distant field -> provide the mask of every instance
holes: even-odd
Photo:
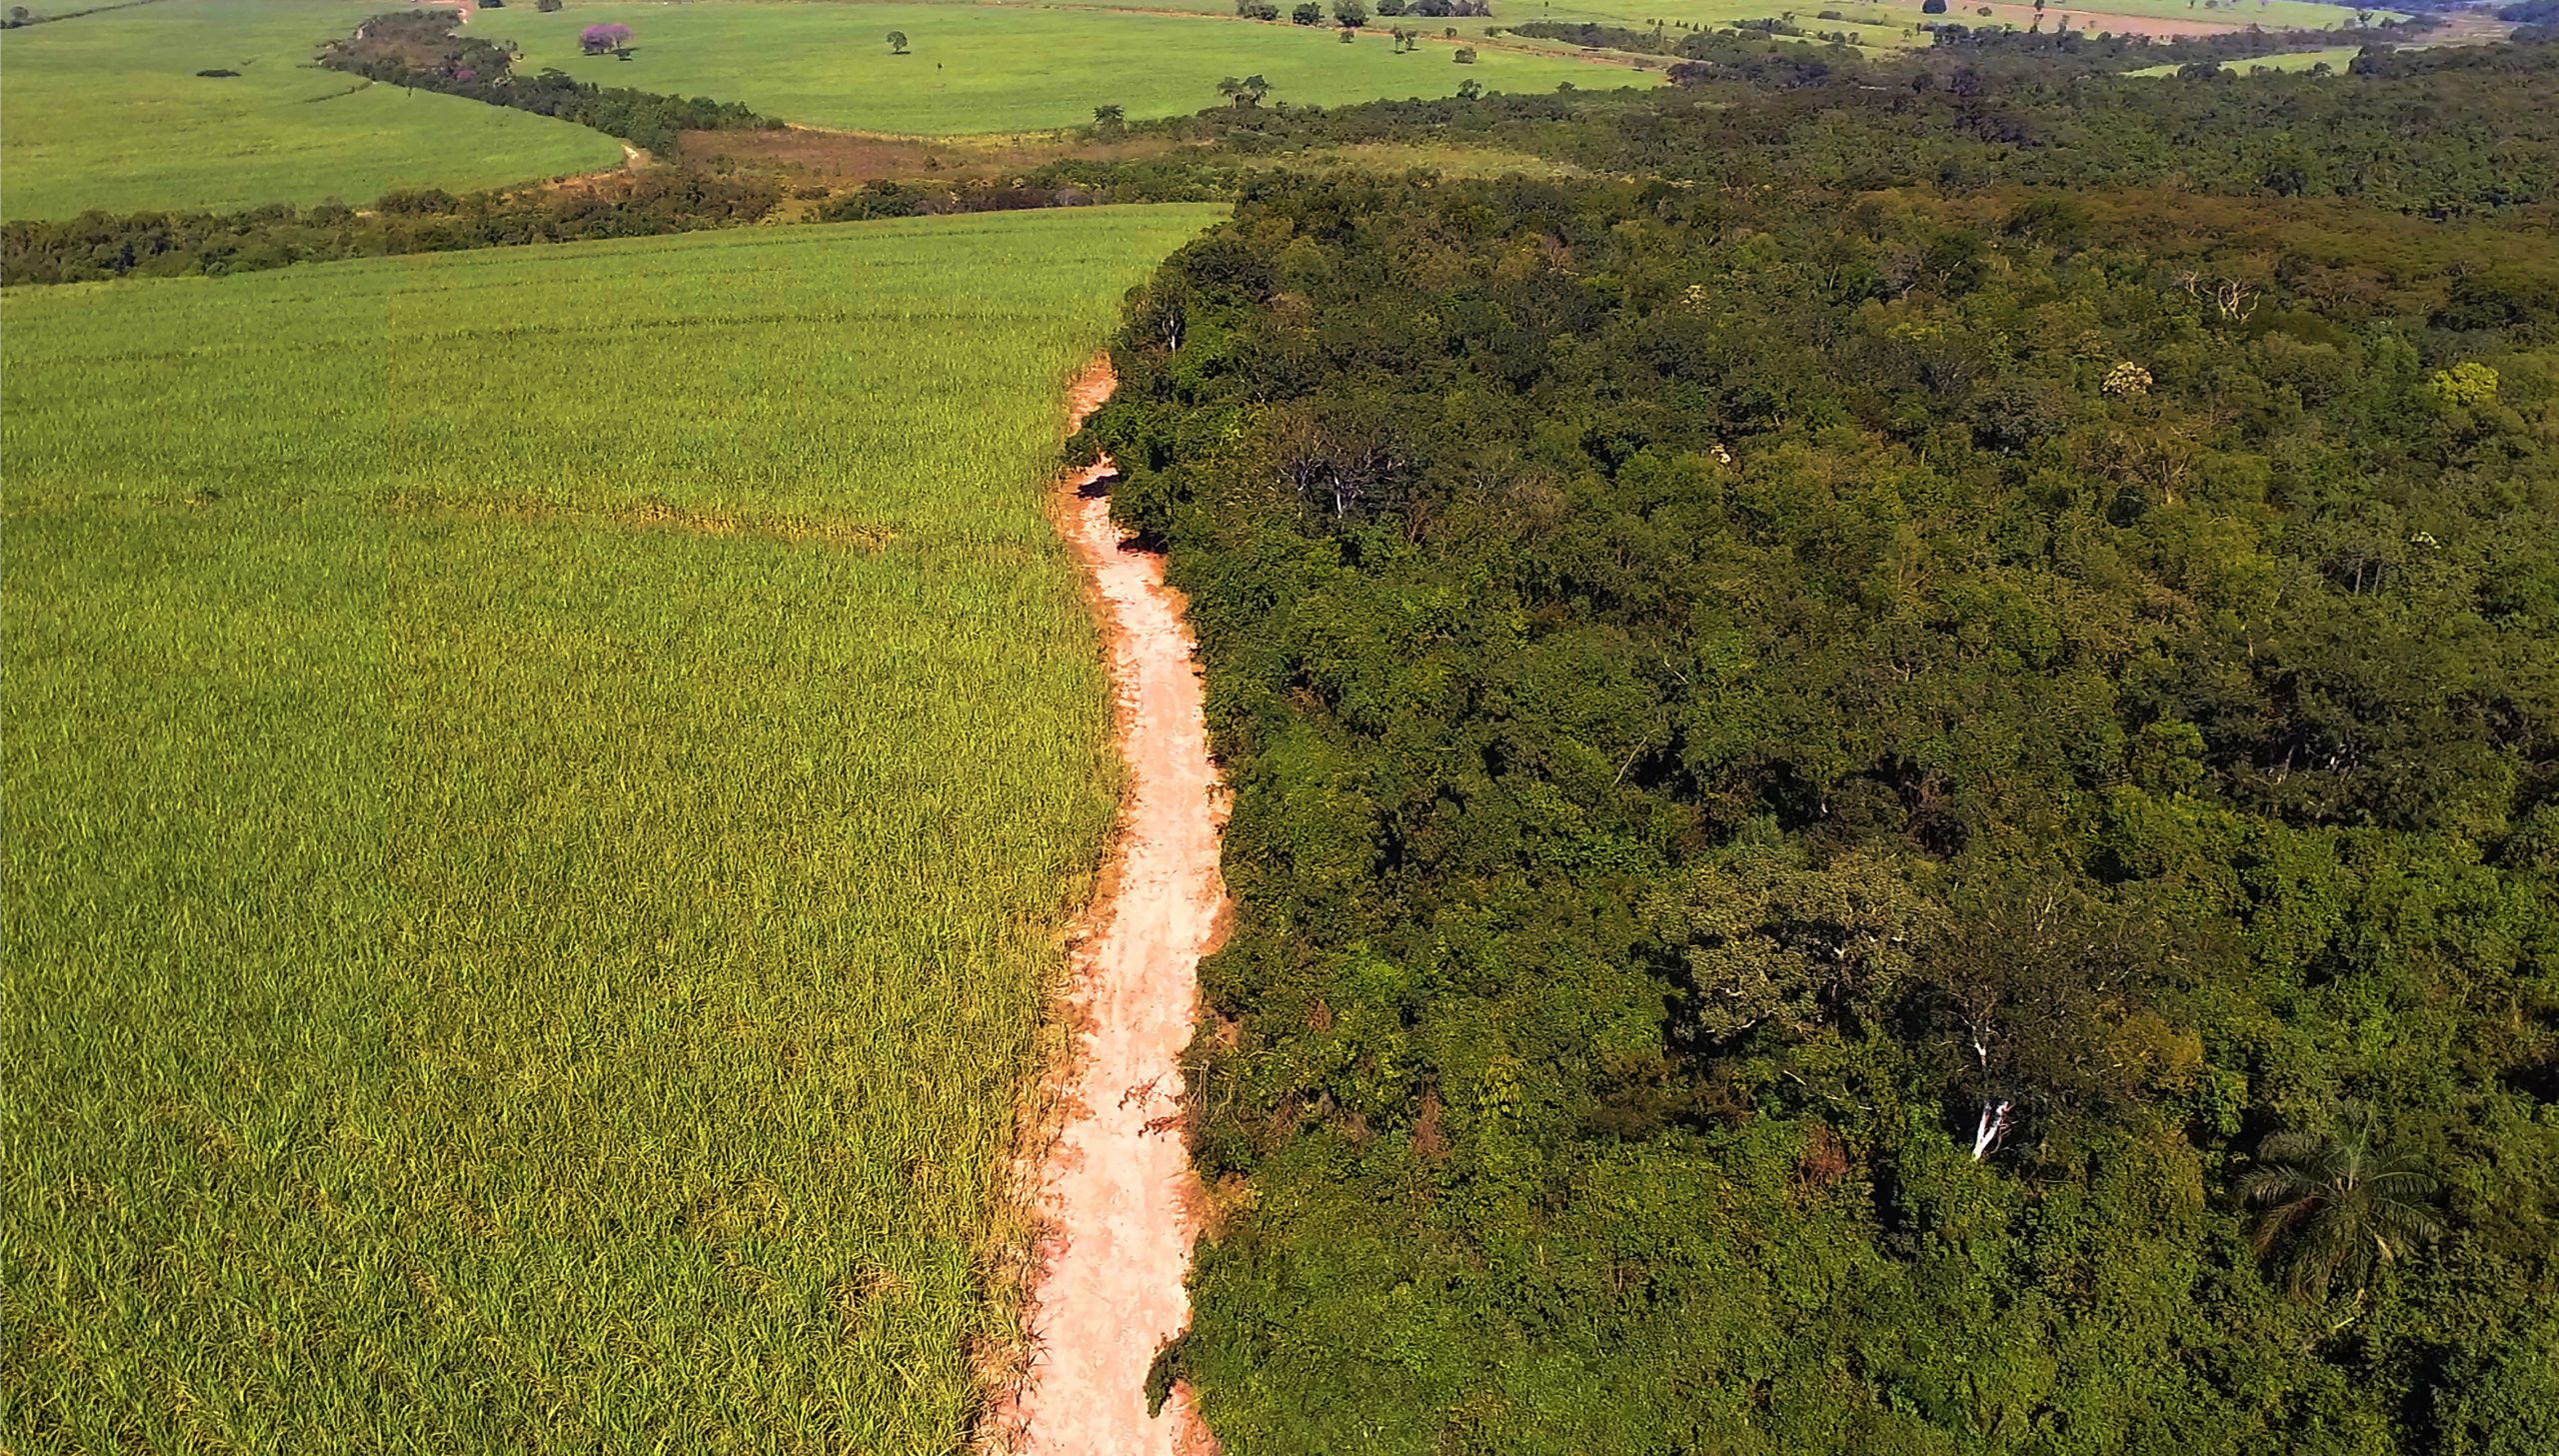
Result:
[[[1542,0],[1496,2],[1492,18],[1413,22],[1433,30],[1452,25],[1468,36],[1535,21],[1586,22],[1648,30],[1658,21],[1674,31],[1728,26],[1736,20],[1787,16],[1807,32],[1846,31],[1868,49],[1895,49],[1929,45],[1930,39],[1917,28],[1925,23],[2012,24],[2021,29],[2035,19],[2031,4],[1993,3],[1991,17],[1980,16],[1981,1],[1951,3],[1945,16],[1925,15],[1918,0],[1880,0],[1876,3],[1776,3],[1766,0]],[[2068,13],[2074,29],[2123,33],[2227,32],[2248,27],[2321,29],[2353,23],[2353,9],[2303,0],[2217,0],[2212,10],[2186,0],[2108,0],[2096,7],[2048,6],[2047,27]],[[1200,0],[1129,0],[1144,9],[1199,9]],[[1560,49],[1564,43],[1501,35],[1498,44]],[[1232,14],[1232,3],[1216,8]],[[1838,19],[1821,18],[1833,10]]]
[[[1124,290],[1214,214],[1165,208],[1065,211],[512,250],[7,294],[6,944],[1,996],[0,1395],[13,1451],[961,1450],[977,1386],[971,1356],[1011,1332],[1000,1252],[1021,1238],[998,1179],[1018,1100],[1045,1045],[1044,999],[1115,805],[1109,693],[1075,572],[1041,516],[1064,375],[1106,334]]]
[[[2323,62],[2341,74],[2360,53],[2360,47],[2342,47],[2309,51],[2285,53],[2224,63],[2223,69],[2241,75],[2260,68],[2277,72],[2307,72]],[[2124,73],[2130,76],[2146,78],[2172,77],[2180,68],[2174,65],[2162,65]]]
[[[1215,85],[1224,77],[1261,73],[1273,86],[1271,102],[1329,105],[1389,97],[1447,95],[1469,78],[1492,91],[1544,92],[1566,82],[1589,89],[1657,83],[1642,72],[1559,56],[1486,49],[1475,66],[1452,65],[1453,46],[1437,42],[1398,56],[1381,30],[1344,45],[1326,28],[1075,9],[919,4],[724,3],[694,6],[578,4],[547,16],[523,5],[478,15],[473,33],[518,41],[528,70],[553,65],[591,81],[741,101],[769,115],[817,125],[911,135],[955,135],[1029,131],[1089,123],[1096,106],[1120,104],[1132,118],[1182,114],[1221,104]],[[575,38],[584,27],[609,20],[633,27],[635,52],[628,62],[580,56]],[[883,38],[893,29],[911,37],[912,55],[894,56]]]
[[[0,217],[62,219],[86,210],[229,209],[279,201],[310,203],[336,196],[361,205],[398,186],[480,187],[619,166],[622,150],[611,138],[567,123],[459,99],[368,85],[341,74],[307,68],[315,42],[350,29],[366,15],[397,6],[390,0],[160,0],[156,3],[0,33]],[[199,77],[207,69],[235,69],[235,78]]]

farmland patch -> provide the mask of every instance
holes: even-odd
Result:
[[[1211,210],[1100,209],[567,246],[14,294],[6,300],[10,559],[6,1066],[8,1274],[0,1314],[21,1339],[0,1391],[27,1446],[242,1444],[482,1449],[696,1442],[947,1452],[979,1400],[979,1358],[1015,1331],[1009,1276],[1023,1233],[1001,1173],[1028,1078],[1062,1032],[1043,1012],[1114,802],[1108,692],[1077,578],[1040,511],[1060,390],[1131,284]]]

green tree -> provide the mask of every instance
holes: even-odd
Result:
[[[1106,130],[1117,130],[1125,124],[1126,117],[1124,105],[1110,104],[1094,108],[1093,114],[1096,124]]]
[[[902,31],[893,30],[887,34],[886,39],[892,50],[893,55],[904,55],[909,53],[909,37]]]
[[[1269,82],[1259,73],[1239,79],[1231,76],[1222,79],[1217,88],[1221,95],[1228,98],[1239,109],[1253,109],[1272,90]]]
[[[1346,31],[1364,27],[1370,14],[1362,0],[1333,0],[1331,12],[1337,24]]]
[[[1313,0],[1302,0],[1293,9],[1290,17],[1293,24],[1307,26],[1319,25],[1324,17],[1322,7]]]
[[[2353,1280],[2359,1293],[2378,1265],[2393,1262],[2416,1245],[2436,1239],[2443,1229],[2426,1204],[2438,1183],[2414,1158],[2373,1148],[2370,1109],[2352,1102],[2342,1108],[2338,1132],[2325,1136],[2295,1130],[2270,1135],[2260,1147],[2257,1166],[2242,1177],[2238,1186],[2244,1205],[2259,1211],[2250,1235],[2258,1254],[2285,1270],[2287,1285],[2296,1296],[2323,1296],[2340,1274]]]

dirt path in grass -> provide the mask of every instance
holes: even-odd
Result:
[[[1219,870],[1219,836],[1227,810],[1205,735],[1202,689],[1179,597],[1164,586],[1159,558],[1127,549],[1108,518],[1109,462],[1074,478],[1060,512],[1104,610],[1118,705],[1120,746],[1133,771],[1113,856],[1071,970],[1079,1033],[1065,1126],[1036,1175],[1043,1234],[1034,1289],[1032,1365],[1024,1389],[1001,1410],[994,1435],[1038,1456],[1196,1456],[1216,1450],[1179,1387],[1159,1418],[1148,1417],[1144,1386],[1156,1354],[1189,1323],[1185,1277],[1198,1224],[1199,1191],[1177,1118],[1184,1080],[1178,1063],[1198,1013],[1197,963],[1216,935],[1228,903]],[[1073,388],[1072,411],[1079,422],[1107,398],[1115,384],[1107,360],[1097,360]]]

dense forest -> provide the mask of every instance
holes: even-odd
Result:
[[[1165,551],[1202,645],[1214,736],[1239,796],[1225,852],[1239,923],[1203,976],[1210,1011],[1193,1053],[1194,1149],[1215,1206],[1196,1272],[1194,1331],[1166,1354],[1232,1452],[2545,1452],[2559,1447],[2559,262],[2546,211],[2479,200],[2497,148],[2549,143],[2468,112],[2513,58],[2358,77],[2327,131],[2260,138],[2292,84],[2224,91],[2178,151],[2200,162],[2301,147],[2309,197],[1993,183],[1852,190],[1768,169],[1739,184],[1266,180],[1136,297],[1114,353],[1122,388],[1072,449],[1117,460],[1114,517]],[[1759,129],[1762,160],[1821,124],[1778,99],[1753,115],[1634,110],[1607,144],[1676,172],[1756,164],[1672,140]],[[2414,107],[2487,172],[2374,181],[2363,121]],[[1853,165],[1906,175],[1915,149],[1980,156],[1946,91],[1905,91],[1901,145]],[[2547,56],[2504,100],[2501,115],[2551,107]],[[2165,83],[2111,116],[2198,115]]]

